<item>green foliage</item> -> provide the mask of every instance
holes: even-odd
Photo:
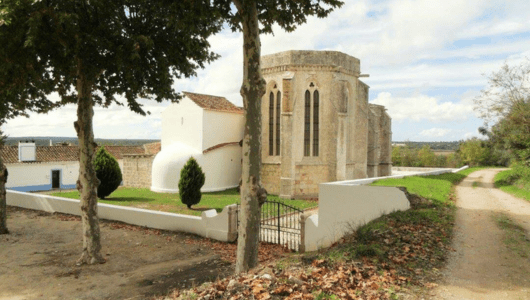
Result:
[[[179,193],[182,203],[187,205],[188,208],[191,208],[191,206],[199,203],[201,199],[202,195],[200,189],[204,185],[205,179],[205,175],[196,160],[192,156],[187,162],[182,169],[180,173],[180,179],[178,185],[179,189]]]
[[[451,154],[447,156],[443,155],[436,155],[429,145],[425,144],[419,149],[408,144],[404,146],[394,146],[392,150],[392,162],[393,166],[416,167],[427,167],[454,168],[462,166],[459,157],[455,154]]]
[[[436,165],[436,160],[437,162],[436,156],[429,146],[428,145],[424,145],[418,152],[418,157],[420,161],[421,165],[425,166],[426,167],[435,167]]]
[[[472,166],[476,166],[483,165],[486,161],[488,157],[489,153],[488,149],[485,147],[484,142],[476,138],[473,138],[461,143],[458,151],[463,163]]]
[[[449,168],[456,168],[462,166],[462,162],[459,155],[455,153],[450,153],[452,154],[449,154],[445,160],[446,160],[446,162],[445,166]]]
[[[77,102],[77,80],[84,77],[90,84],[90,93],[94,102],[105,107],[113,103],[124,105],[116,97],[124,97],[131,111],[146,115],[137,99],[178,100],[180,96],[172,90],[173,79],[195,75],[195,70],[218,57],[209,51],[208,37],[221,29],[222,23],[219,12],[211,7],[209,1],[129,0],[108,1],[104,0],[85,1],[65,0],[36,1],[30,0],[1,0],[0,11],[4,12],[0,17],[0,39],[0,96],[3,100],[0,105],[0,115],[13,115],[13,108],[33,108],[42,112],[57,106],[46,97],[53,92],[57,92],[61,99],[61,104]]]
[[[489,147],[493,149],[492,153],[495,158],[505,165],[515,162],[522,162],[530,167],[530,90],[528,87],[530,83],[530,60],[526,59],[520,65],[512,66],[504,64],[499,71],[492,73],[488,79],[488,85],[475,100],[475,110],[479,112],[486,123],[485,127],[481,128],[481,132],[489,138]],[[495,122],[490,131],[486,125],[493,121]]]
[[[122,181],[122,174],[119,165],[117,161],[111,154],[106,151],[104,147],[101,147],[96,154],[94,161],[94,166],[96,173],[97,178],[100,180],[100,183],[97,190],[97,195],[100,199],[104,199],[117,189]]]

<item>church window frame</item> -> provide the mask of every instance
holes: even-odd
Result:
[[[271,91],[269,94],[269,156],[273,156],[274,154],[274,93]]]
[[[303,147],[304,157],[318,157],[320,152],[320,138],[320,109],[321,103],[320,98],[320,92],[314,82],[311,82],[305,92],[304,99],[304,142]]]
[[[269,126],[268,131],[269,135],[268,140],[268,145],[269,149],[268,154],[270,156],[281,156],[281,92],[275,83],[274,83],[267,93],[268,97],[269,105],[268,126]]]
[[[306,90],[305,95],[304,126],[304,156],[310,156],[311,150],[310,152],[311,144],[311,92],[308,90]]]
[[[276,156],[280,156],[281,152],[281,92],[277,90],[276,105],[276,137],[275,135],[276,142],[276,146],[275,144],[276,150]]]

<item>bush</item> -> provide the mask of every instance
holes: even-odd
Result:
[[[191,206],[199,203],[202,195],[200,189],[204,185],[205,179],[205,175],[196,160],[192,156],[190,158],[181,170],[179,183],[178,184],[179,189],[179,193],[182,203],[187,205],[188,208],[191,208]]]
[[[114,191],[118,188],[122,181],[122,174],[118,163],[116,159],[102,147],[98,151],[94,160],[94,164],[97,178],[100,180],[100,183],[97,190],[97,195],[100,199],[104,199]]]

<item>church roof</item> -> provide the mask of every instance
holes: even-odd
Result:
[[[199,106],[204,109],[225,112],[238,113],[243,114],[243,109],[235,105],[223,97],[214,96],[210,95],[199,94],[187,92],[183,92],[185,96],[186,96],[193,101]]]

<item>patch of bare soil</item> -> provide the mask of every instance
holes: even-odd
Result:
[[[457,198],[457,212],[453,247],[456,251],[450,256],[448,265],[443,272],[443,283],[432,293],[433,299],[530,299],[530,259],[519,255],[507,247],[503,242],[506,233],[496,225],[495,218],[501,212],[530,233],[530,203],[507,194],[493,187],[493,177],[500,169],[478,171],[471,174],[456,188]]]
[[[0,235],[0,299],[148,299],[156,295],[164,295],[176,288],[187,288],[218,279],[233,273],[233,264],[222,259],[218,251],[204,246],[204,239],[192,235],[142,228],[121,223],[101,221],[103,253],[107,260],[106,264],[76,267],[75,263],[81,252],[82,244],[81,225],[78,217],[59,214],[52,214],[9,207],[8,220],[9,235]]]

